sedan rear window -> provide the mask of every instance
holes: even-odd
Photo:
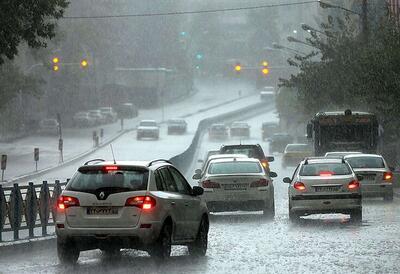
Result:
[[[100,189],[108,189],[115,190],[114,192],[134,191],[145,190],[147,189],[148,174],[148,170],[113,170],[98,169],[94,170],[79,170],[74,176],[71,180],[66,187],[67,190],[84,192],[88,192],[90,193],[95,192]]]
[[[300,176],[322,176],[341,175],[347,175],[351,174],[351,171],[348,165],[344,163],[314,163],[316,164],[311,164],[303,165],[300,171]]]
[[[242,162],[234,161],[232,162],[225,162],[211,163],[209,167],[208,172],[210,174],[234,174],[255,173],[262,173],[263,170],[258,162]]]
[[[351,166],[354,168],[384,168],[385,166],[382,158],[378,157],[352,157],[346,159],[350,165]]]

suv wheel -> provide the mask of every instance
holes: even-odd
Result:
[[[205,217],[203,217],[200,224],[198,233],[196,238],[194,242],[188,245],[188,250],[190,255],[193,256],[205,256],[207,250],[208,244],[208,232],[209,226],[208,222]]]
[[[352,210],[350,213],[350,217],[352,221],[357,222],[361,222],[362,220],[362,208],[360,208],[358,209]]]
[[[275,216],[275,206],[274,199],[271,206],[270,204],[270,206],[263,209],[263,216],[269,219],[273,219]]]
[[[159,237],[154,245],[149,251],[150,255],[155,258],[158,259],[164,260],[170,257],[171,249],[171,244],[172,226],[169,224],[165,224],[162,229],[160,233]]]
[[[289,209],[289,221],[294,223],[299,221],[300,217],[297,213],[294,212]]]
[[[62,243],[58,241],[57,242],[57,253],[59,260],[62,264],[75,264],[77,261],[79,257],[80,251],[76,248],[74,244],[68,243]]]

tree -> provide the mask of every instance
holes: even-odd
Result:
[[[0,2],[0,64],[3,64],[5,58],[12,59],[18,54],[18,47],[21,42],[25,42],[31,47],[33,48],[46,47],[46,39],[54,38],[56,23],[54,19],[58,19],[62,17],[65,9],[68,5],[67,0],[6,0]]]

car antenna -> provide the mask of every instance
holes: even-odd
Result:
[[[115,156],[114,153],[113,148],[111,143],[110,146],[113,158],[114,164],[116,164]]]

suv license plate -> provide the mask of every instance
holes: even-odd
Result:
[[[87,215],[116,215],[118,214],[118,210],[117,208],[109,207],[91,207],[87,208]]]

